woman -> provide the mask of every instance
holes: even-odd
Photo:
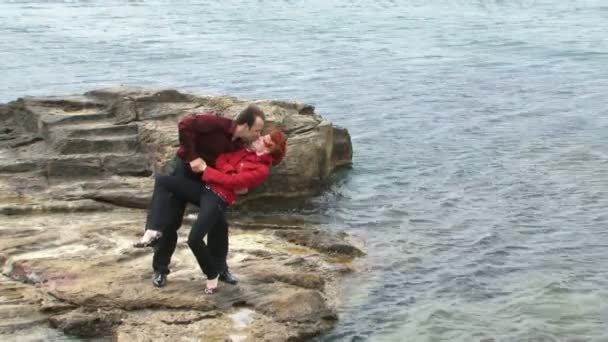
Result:
[[[269,175],[271,165],[277,165],[285,156],[287,138],[280,129],[275,128],[269,134],[262,136],[252,143],[251,148],[222,154],[217,159],[215,168],[203,164],[202,183],[173,176],[159,176],[156,181],[161,190],[167,191],[189,202],[199,206],[199,214],[191,229],[188,239],[188,244],[193,252],[202,271],[207,277],[206,294],[216,293],[221,265],[217,264],[203,240],[205,236],[223,222],[226,208],[234,202],[238,196],[239,189],[246,189],[262,183]],[[162,234],[163,224],[162,217],[158,217],[150,224],[157,229],[148,229],[140,241],[134,245],[140,247],[151,246]]]

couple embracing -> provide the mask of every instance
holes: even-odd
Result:
[[[198,114],[184,118],[178,123],[179,141],[180,145],[175,158],[175,167],[170,175],[156,177],[153,194],[148,211],[144,236],[133,246],[154,248],[153,265],[153,285],[160,288],[166,285],[171,257],[176,247],[178,230],[182,223],[185,207],[188,202],[199,207],[198,216],[189,233],[188,244],[207,279],[204,294],[214,294],[218,288],[218,280],[236,285],[237,279],[229,271],[226,261],[228,250],[228,224],[225,217],[226,209],[237,199],[238,195],[246,193],[248,189],[262,183],[269,175],[271,166],[279,164],[286,153],[286,135],[277,127],[268,134],[261,137],[265,116],[263,111],[255,105],[250,105],[233,120],[211,114]],[[207,235],[207,244],[202,240]]]

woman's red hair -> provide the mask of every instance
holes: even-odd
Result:
[[[272,141],[273,141],[274,145],[270,147],[269,155],[273,158],[272,165],[278,165],[283,159],[286,153],[287,145],[287,137],[281,129],[277,128],[273,128],[271,132],[269,133]]]

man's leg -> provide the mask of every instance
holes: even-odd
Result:
[[[163,234],[154,247],[154,252],[152,264],[154,272],[166,275],[170,273],[169,265],[171,260],[172,255],[176,249],[177,241],[178,237],[176,229],[167,229]]]
[[[172,198],[165,201],[170,204],[178,203],[185,206],[185,203],[191,203],[195,205],[199,205],[201,196],[204,188],[201,182],[178,176],[157,176],[155,185],[158,194],[160,194],[159,198],[166,198],[168,193]],[[168,266],[172,255],[175,249],[177,240],[177,225],[172,229],[165,229],[155,252],[153,260],[153,267],[156,272],[166,274],[169,272]],[[181,219],[183,216],[183,206],[178,217],[172,218],[165,222],[164,226],[172,227],[170,222],[179,222],[181,225]],[[164,211],[160,207],[159,212]],[[168,211],[174,212],[172,209]]]
[[[155,272],[154,281],[154,285],[158,287],[164,286],[166,282],[166,275],[170,272],[169,265],[177,243],[177,231],[182,223],[186,202],[182,199],[172,194],[168,196],[154,196],[158,193],[163,194],[167,192],[154,191],[151,204],[149,209],[146,227],[156,229],[162,230],[163,234],[155,246],[152,265]],[[174,160],[175,166],[171,174],[172,176],[188,178],[192,172],[189,168],[177,155]],[[163,220],[167,225],[164,227],[153,227],[152,221],[161,210],[164,215]],[[157,189],[157,184],[155,184],[155,190]],[[165,188],[160,191],[167,191]]]
[[[186,204],[184,201],[174,196],[167,190],[160,186],[159,181],[162,176],[156,178],[155,187],[155,196],[151,205],[147,225],[148,228],[158,230],[162,232],[160,239],[156,243],[154,247],[154,253],[152,263],[153,269],[155,273],[153,281],[154,285],[158,287],[164,286],[166,282],[166,275],[170,273],[169,267],[171,259],[176,247],[178,238],[177,231],[181,225],[183,215]]]

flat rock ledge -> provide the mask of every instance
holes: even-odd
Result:
[[[145,218],[145,211],[115,207],[113,211],[79,211],[73,207],[69,215],[59,212],[42,212],[34,214],[5,216],[0,227],[0,262],[3,280],[0,290],[0,307],[0,336],[2,340],[41,326],[49,326],[68,335],[84,338],[101,337],[122,341],[159,341],[185,338],[209,341],[299,341],[323,334],[332,328],[338,318],[335,310],[340,279],[353,270],[351,263],[354,257],[364,254],[361,250],[345,241],[342,235],[323,232],[307,226],[282,228],[278,225],[261,229],[241,228],[237,224],[231,228],[231,251],[228,263],[241,280],[237,286],[222,284],[219,292],[212,296],[203,295],[204,279],[186,243],[188,228],[181,229],[178,247],[172,261],[172,272],[167,286],[159,290],[151,285],[151,250],[136,250],[130,245],[141,233]]]
[[[182,229],[167,286],[159,290],[152,286],[151,251],[134,249],[130,246],[141,234],[145,219],[145,212],[152,186],[152,174],[165,172],[171,167],[169,160],[176,147],[175,123],[179,117],[195,111],[208,110],[234,116],[247,102],[230,97],[208,97],[183,94],[173,90],[154,91],[141,89],[115,88],[95,91],[77,96],[20,99],[0,107],[0,242],[0,341],[63,340],[66,335],[80,338],[123,341],[305,341],[329,331],[337,321],[336,306],[339,300],[340,281],[355,269],[353,260],[364,254],[362,245],[345,234],[334,234],[283,216],[262,222],[231,220],[229,265],[242,281],[236,286],[222,284],[219,292],[212,296],[203,295],[204,279],[187,245],[188,219]],[[337,166],[349,165],[352,155],[348,133],[315,115],[313,106],[276,101],[259,101],[270,117],[269,123],[284,126],[290,135],[290,161],[273,173],[276,183],[256,190],[249,198],[276,197],[289,198],[318,191],[322,183]]]

